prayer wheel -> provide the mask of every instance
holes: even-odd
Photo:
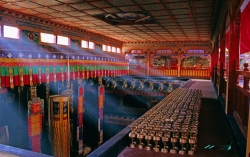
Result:
[[[196,150],[197,143],[198,125],[199,112],[201,103],[202,94],[201,90],[193,89],[177,88],[161,101],[142,116],[136,120],[130,125],[131,131],[128,137],[131,139],[130,148],[144,149],[148,151],[152,150],[156,152],[168,153],[175,154],[179,154],[186,155],[184,154],[194,155]]]
[[[69,101],[69,97],[54,95],[56,96],[50,96],[49,103],[49,110],[48,114],[49,124],[49,129],[51,134],[52,150],[52,155],[56,157],[69,157],[70,155],[70,118]]]

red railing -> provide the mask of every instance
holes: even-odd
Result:
[[[197,68],[195,67],[182,67],[180,72],[180,76],[189,77],[197,77],[208,78],[212,77],[210,75],[210,67]]]
[[[178,77],[176,76],[183,77],[191,77],[206,78],[210,78],[211,76],[211,68],[209,67],[181,67],[179,73],[178,68],[177,66],[167,67],[157,68],[159,67],[150,67],[149,72],[147,72],[147,67],[134,66],[130,66],[129,69],[129,75],[137,75],[141,76],[143,75],[148,76],[146,75],[153,76],[171,76]],[[148,73],[150,74],[147,74]]]
[[[166,67],[162,68],[155,68],[151,67],[150,70],[150,76],[177,76],[178,74],[178,67],[174,66],[167,68]]]
[[[129,75],[133,75],[146,76],[147,74],[147,68],[145,67],[141,67],[137,66],[139,67],[129,67]]]

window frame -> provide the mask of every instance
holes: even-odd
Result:
[[[89,48],[88,45],[89,47],[89,42],[85,40],[81,40],[81,48]]]
[[[20,39],[21,35],[21,31],[18,27],[6,25],[3,25],[2,30],[3,31],[0,33],[4,33],[0,35],[5,38],[14,39]],[[6,35],[8,36],[5,35],[9,33],[5,32],[5,27],[13,28],[17,30],[16,35],[15,37],[14,37],[10,35]],[[13,30],[9,31],[11,32],[15,31]]]
[[[69,46],[70,44],[70,38],[65,36],[58,35],[56,36],[57,38],[56,44],[65,46]],[[67,38],[67,44],[62,43],[58,43],[59,39],[58,41],[59,38],[57,37]]]
[[[56,35],[53,34],[40,32],[40,41],[43,43],[52,44],[56,44],[57,43],[56,39]],[[54,38],[52,43],[51,41],[43,41],[43,34],[46,35],[51,35],[51,39],[53,37]],[[47,38],[45,39],[47,40]]]
[[[95,48],[95,43],[90,41],[87,43],[89,43],[88,46],[88,48],[94,50]]]

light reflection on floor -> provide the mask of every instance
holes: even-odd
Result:
[[[21,157],[19,156],[10,154],[2,152],[0,152],[0,156],[3,157]]]

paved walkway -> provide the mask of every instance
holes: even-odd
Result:
[[[212,82],[211,80],[195,79],[193,79],[191,80],[196,82],[192,84],[189,88],[190,89],[200,89],[202,90],[202,94],[203,98],[208,98],[217,99],[217,96],[213,87]]]

